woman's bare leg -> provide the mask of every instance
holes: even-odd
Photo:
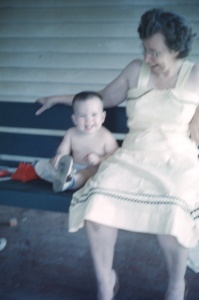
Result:
[[[88,221],[86,222],[87,233],[90,245],[91,253],[94,265],[96,275],[98,290],[98,300],[111,300],[113,296],[113,290],[116,280],[116,276],[115,272],[112,268],[114,253],[114,249],[117,237],[118,229],[109,227],[103,225]]]
[[[175,237],[171,236],[165,236],[161,235],[159,236],[158,237],[159,243],[163,250],[166,260],[167,267],[168,271],[169,280],[168,284],[168,288],[166,293],[165,300],[183,300],[184,298],[185,284],[185,274],[186,270],[188,253],[188,249],[180,245]]]

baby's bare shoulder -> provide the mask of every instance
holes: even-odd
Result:
[[[66,132],[67,134],[73,136],[73,135],[77,135],[78,133],[78,131],[76,127],[73,127],[69,128]]]
[[[112,132],[106,128],[104,127],[102,127],[99,133],[100,137],[99,137],[101,141],[104,141],[104,143],[111,142],[109,141],[114,141],[115,139],[115,138]]]
[[[67,129],[64,135],[64,140],[67,141],[65,140],[70,140],[70,142],[74,142],[72,141],[76,140],[78,133],[76,127],[72,127],[68,129]]]
[[[100,133],[106,135],[112,135],[111,131],[106,128],[107,127],[102,126],[100,130]]]

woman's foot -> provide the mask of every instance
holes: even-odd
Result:
[[[0,251],[1,251],[5,248],[7,244],[7,240],[4,238],[0,238]]]
[[[118,276],[115,270],[112,270],[110,281],[111,282],[107,284],[107,282],[104,284],[107,286],[102,285],[98,295],[98,300],[114,300],[117,293],[119,289],[119,281]]]
[[[182,282],[175,286],[172,286],[168,287],[168,289],[165,296],[165,300],[185,300],[186,298],[186,285],[184,279]]]
[[[117,293],[118,293],[119,287],[119,279],[117,274],[115,270],[114,273],[115,271],[115,283],[113,289],[113,296],[111,300],[114,300]]]

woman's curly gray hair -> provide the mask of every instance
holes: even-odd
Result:
[[[178,58],[183,58],[188,56],[192,46],[193,37],[197,36],[192,30],[192,26],[187,21],[184,17],[176,13],[165,11],[161,9],[153,9],[145,12],[141,17],[140,23],[138,27],[138,32],[141,40],[147,39],[156,33],[160,33],[165,37],[165,42],[169,49],[174,51],[179,52]]]

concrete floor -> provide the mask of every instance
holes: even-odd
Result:
[[[8,241],[8,245],[0,254],[0,300],[96,300],[96,287],[94,274],[86,235],[84,229],[72,234],[67,232],[67,215],[58,213],[11,208],[0,206],[0,218],[1,222],[6,221],[15,216],[18,221],[18,226],[14,228],[6,226],[1,226],[1,237],[6,237]],[[153,235],[131,233],[120,230],[116,247],[114,266],[118,273],[120,281],[120,290],[115,300],[157,300],[164,299],[164,293],[166,288],[167,278],[163,256],[156,239]],[[186,275],[189,287],[189,292],[187,300],[199,300],[199,275],[188,269]]]

